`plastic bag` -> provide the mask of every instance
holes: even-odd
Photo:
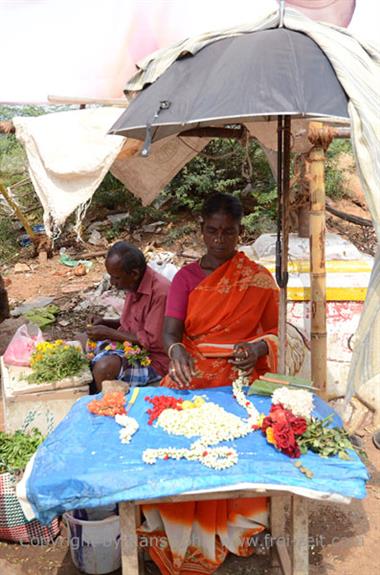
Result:
[[[24,324],[18,328],[6,350],[3,357],[5,364],[19,366],[29,366],[31,356],[34,351],[37,344],[44,341],[42,333],[39,327],[33,324]]]

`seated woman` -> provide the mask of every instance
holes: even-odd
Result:
[[[202,231],[207,253],[198,261],[184,267],[174,278],[169,292],[164,325],[164,344],[170,359],[169,373],[161,384],[169,387],[192,389],[231,385],[239,370],[245,371],[253,382],[263,372],[276,370],[278,309],[278,289],[269,271],[252,261],[236,249],[241,228],[242,206],[238,198],[225,194],[215,194],[206,201],[202,213]],[[219,500],[142,506],[146,521],[139,531],[150,543],[149,553],[164,575],[174,575],[194,573],[205,574],[213,573],[223,561],[229,551],[244,557],[252,553],[251,538],[267,526],[267,498],[254,498],[238,500]]]

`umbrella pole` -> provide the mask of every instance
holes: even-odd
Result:
[[[288,248],[289,196],[291,120],[289,116],[278,116],[277,176],[278,208],[276,254],[276,279],[280,289],[279,316],[278,335],[279,333],[278,373],[286,374],[286,334],[287,316]],[[289,499],[286,495],[270,498],[270,524],[271,536],[276,542],[276,547],[279,561],[284,573],[290,573],[290,560],[285,546],[279,543],[283,539],[285,530],[285,505]],[[276,555],[272,554],[272,565],[277,567],[278,563]]]
[[[322,397],[326,396],[327,376],[327,341],[326,318],[326,279],[325,256],[325,184],[324,180],[325,162],[325,153],[332,139],[331,131],[324,128],[321,122],[310,122],[308,138],[313,145],[308,158],[310,165],[310,269],[311,295],[311,377],[314,384],[320,391]]]
[[[286,374],[286,332],[287,312],[288,252],[289,190],[290,164],[290,135],[291,121],[289,116],[279,116],[278,121],[278,151],[277,174],[278,206],[278,224],[276,248],[276,279],[280,289],[279,316],[279,327],[278,331],[279,335],[278,370],[281,374]]]

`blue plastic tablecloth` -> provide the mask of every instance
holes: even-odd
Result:
[[[158,427],[149,426],[146,411],[151,405],[144,400],[145,396],[160,394],[188,398],[197,395],[204,395],[227,410],[245,418],[247,413],[232,399],[231,387],[183,392],[165,388],[141,388],[139,395],[129,414],[139,421],[140,428],[129,444],[121,444],[119,437],[120,426],[111,417],[97,416],[90,413],[85,405],[94,398],[89,396],[79,399],[69,413],[38,449],[31,473],[26,484],[27,497],[40,521],[45,523],[65,511],[80,508],[95,507],[128,500],[142,500],[179,494],[191,491],[213,489],[241,483],[263,483],[287,487],[292,486],[357,498],[365,497],[365,482],[368,477],[365,466],[354,452],[350,452],[351,459],[347,461],[337,457],[323,458],[311,452],[301,457],[301,462],[315,474],[310,480],[294,466],[294,461],[271,446],[259,430],[246,437],[227,443],[238,449],[239,461],[234,467],[220,471],[209,469],[198,462],[167,460],[161,460],[151,466],[142,462],[142,453],[146,447],[188,447],[194,440],[169,435]],[[316,397],[314,415],[323,418],[333,412],[335,424],[341,425],[340,419],[325,402]],[[265,413],[269,412],[271,401],[269,397],[249,396],[259,411]]]

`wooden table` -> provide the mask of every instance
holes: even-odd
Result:
[[[139,549],[136,530],[141,523],[140,504],[156,504],[168,502],[174,503],[196,500],[236,499],[266,496],[270,497],[270,524],[271,536],[274,542],[274,547],[277,553],[272,555],[273,565],[279,565],[284,575],[308,575],[309,569],[308,518],[307,498],[293,493],[282,491],[273,491],[260,488],[255,490],[251,489],[192,493],[142,501],[137,501],[122,502],[119,506],[121,533],[122,575],[144,575],[144,563],[142,549]],[[285,500],[289,498],[291,507],[290,556],[286,545],[284,507]]]

